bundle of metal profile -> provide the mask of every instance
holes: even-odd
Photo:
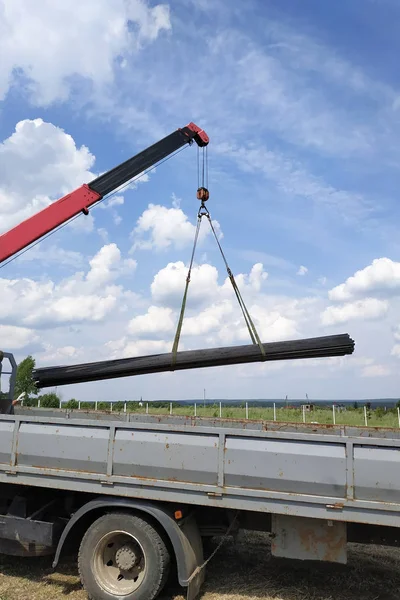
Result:
[[[346,334],[268,343],[263,344],[264,354],[256,344],[208,349],[203,349],[178,352],[175,357],[170,353],[152,355],[64,366],[38,368],[33,373],[36,384],[40,388],[64,385],[163,372],[259,362],[285,360],[330,357],[352,354],[354,350],[354,341]]]

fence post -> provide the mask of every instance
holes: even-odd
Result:
[[[110,402],[110,412],[114,411],[113,410],[113,402]]]
[[[38,400],[38,408],[40,408],[40,397]]]
[[[78,401],[78,410],[82,409],[81,408],[81,401]]]
[[[127,411],[127,402],[124,402],[124,413],[128,412]]]
[[[170,415],[174,414],[173,413],[172,402],[170,402]]]
[[[149,412],[149,406],[147,401],[146,406],[146,414],[150,413]]]
[[[333,424],[336,425],[336,419],[335,406],[334,404],[332,408],[333,410]]]
[[[306,421],[306,418],[305,405],[302,406],[303,418],[303,423],[307,422]]]
[[[95,411],[99,410],[98,409],[98,402],[96,399],[95,404]]]
[[[196,418],[197,414],[197,405],[195,402],[194,407],[194,415]]]
[[[248,420],[249,416],[248,406],[248,402],[246,402],[246,420]]]
[[[364,412],[365,426],[368,426],[367,412],[367,408],[368,407],[364,406]]]
[[[222,417],[222,404],[220,401],[219,406],[219,415],[221,419]]]
[[[276,414],[276,405],[274,402],[273,407],[273,415],[274,421],[278,420],[276,418],[277,415]]]
[[[62,401],[60,398],[59,405],[60,410],[62,407]]]
[[[398,419],[399,427],[400,429],[400,407],[397,407]]]

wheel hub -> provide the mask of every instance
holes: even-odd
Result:
[[[118,567],[121,571],[129,571],[137,564],[138,560],[133,544],[126,543],[118,549],[115,555],[115,560]]]

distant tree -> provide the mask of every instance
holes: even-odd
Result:
[[[94,409],[94,403],[90,402],[81,402],[81,409],[85,409],[90,410]],[[78,406],[79,408],[79,404],[78,402]],[[75,402],[77,402],[76,399]]]
[[[28,397],[33,395],[36,396],[38,395],[38,391],[35,382],[33,378],[33,371],[35,367],[35,359],[30,355],[18,364],[16,377],[15,394],[18,397],[21,393],[25,393]]]
[[[38,397],[38,401],[40,398],[40,406],[46,408],[59,408],[60,402],[60,397],[55,393],[47,393]]]
[[[73,398],[68,401],[69,402],[63,403],[63,407],[69,409],[78,409],[79,405],[78,401],[75,399]]]
[[[353,406],[356,411],[358,408],[358,402],[355,401]]]

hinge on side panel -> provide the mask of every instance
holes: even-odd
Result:
[[[100,482],[102,486],[103,485],[108,486],[113,486],[114,484],[114,482],[110,481],[104,480]]]
[[[222,492],[208,492],[207,494],[209,497],[222,498],[223,495]]]

